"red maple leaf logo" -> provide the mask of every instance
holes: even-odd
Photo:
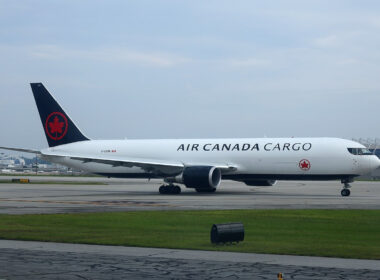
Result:
[[[300,161],[299,164],[300,169],[304,170],[305,171],[309,170],[311,166],[310,162],[308,160],[304,159]]]
[[[47,136],[51,139],[56,141],[61,139],[66,135],[68,127],[68,122],[66,117],[63,113],[59,112],[53,112],[47,117],[45,125],[45,129]]]
[[[62,133],[62,129],[64,125],[64,122],[60,122],[57,116],[56,115],[53,121],[54,122],[49,122],[50,130],[51,133]]]

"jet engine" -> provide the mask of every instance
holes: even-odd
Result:
[[[182,174],[173,178],[167,178],[166,181],[169,182],[175,182],[184,184],[188,188],[195,188],[199,192],[214,192],[219,185],[221,181],[221,172],[218,168],[211,166],[191,166],[184,169]]]
[[[244,183],[249,186],[271,186],[275,185],[277,181],[275,180],[245,180]]]

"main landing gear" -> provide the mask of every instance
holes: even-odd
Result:
[[[341,181],[344,185],[343,189],[341,190],[341,194],[343,197],[350,196],[350,192],[349,188],[351,188],[351,187],[350,183],[354,181],[351,179],[346,179]]]
[[[168,185],[164,185],[160,186],[159,191],[160,194],[179,194],[181,193],[181,189],[178,185],[170,184]]]

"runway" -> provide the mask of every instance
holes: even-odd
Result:
[[[249,187],[242,183],[231,181],[223,181],[217,191],[211,194],[197,193],[192,189],[187,189],[183,187],[181,195],[159,195],[158,188],[163,182],[159,180],[152,180],[112,179],[97,177],[36,177],[30,176],[30,180],[36,184],[22,184],[0,183],[0,213],[13,214],[94,212],[119,211],[206,209],[306,209],[310,208],[321,209],[380,209],[380,182],[370,182],[360,181],[352,183],[351,197],[340,197],[341,185],[339,181],[321,182],[280,181],[273,187]],[[52,180],[62,182],[62,184],[45,184]],[[0,180],[9,180],[13,177],[1,176]],[[63,184],[72,181],[82,184]],[[88,182],[88,185],[83,185],[83,182]],[[45,182],[39,185],[38,182]]]
[[[380,261],[329,258],[258,254],[165,249],[141,248],[114,246],[87,245],[0,240],[0,279],[7,279],[277,279],[277,273],[284,273],[284,279],[379,279],[380,267]]]

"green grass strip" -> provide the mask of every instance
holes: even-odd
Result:
[[[62,214],[36,215],[0,215],[0,239],[32,240],[77,243],[153,247],[209,250],[264,253],[301,255],[373,259],[380,259],[380,210],[222,210],[218,211],[154,211],[102,213]],[[209,236],[212,223],[243,222],[245,229],[245,241],[236,245],[211,245]]]

